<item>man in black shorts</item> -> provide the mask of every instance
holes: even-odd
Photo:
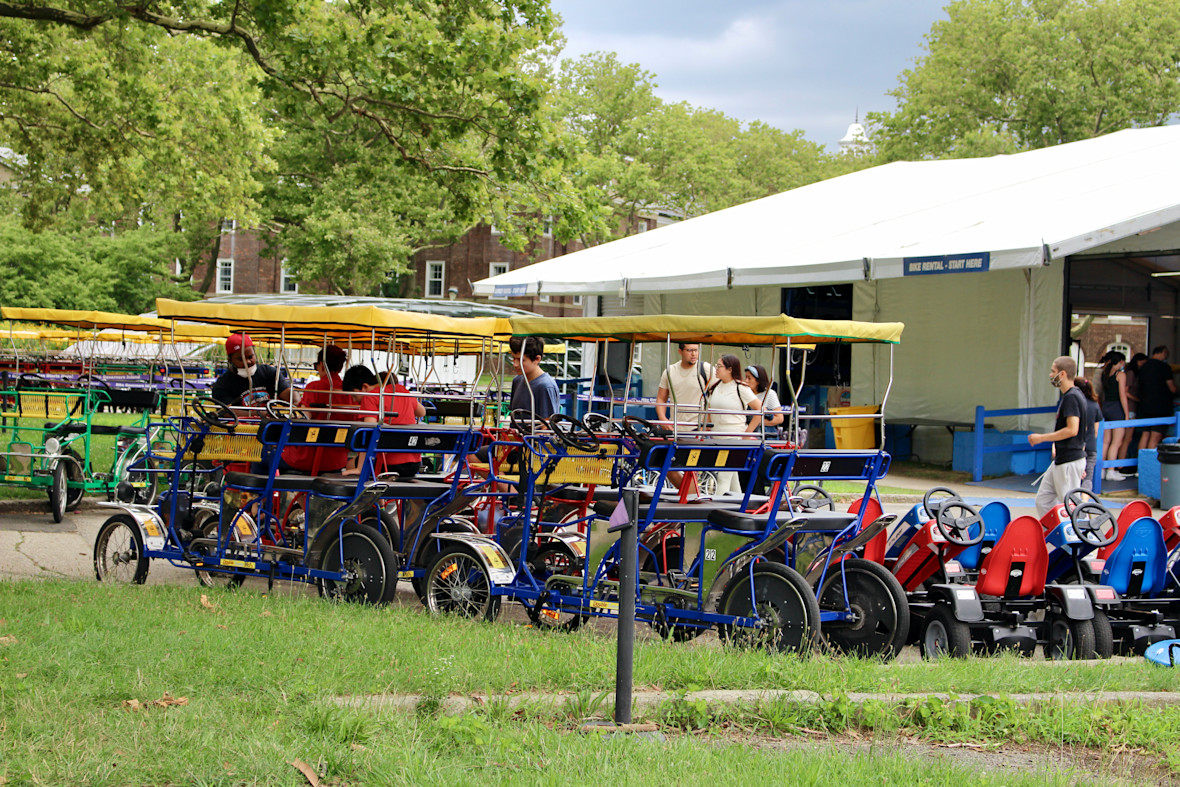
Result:
[[[1081,486],[1086,464],[1085,435],[1093,428],[1084,397],[1074,383],[1077,368],[1075,360],[1068,356],[1060,356],[1051,365],[1050,383],[1061,390],[1054,432],[1048,433],[1036,433],[1028,435],[1028,443],[1033,446],[1046,442],[1053,442],[1053,462],[1043,475],[1035,500],[1037,517],[1041,518],[1062,501],[1068,492]]]
[[[1150,358],[1142,363],[1137,374],[1137,381],[1139,402],[1135,416],[1140,419],[1172,417],[1174,412],[1174,398],[1177,392],[1171,366],[1167,362],[1169,352],[1167,347],[1161,345],[1153,349]],[[1144,427],[1140,438],[1139,450],[1156,448],[1169,425],[1153,425]]]

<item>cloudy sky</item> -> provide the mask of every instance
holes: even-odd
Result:
[[[808,140],[834,148],[858,112],[892,110],[896,104],[885,92],[897,86],[899,74],[924,52],[920,47],[933,22],[944,17],[945,0],[681,0],[551,0],[551,7],[563,16],[567,57],[598,51],[616,51],[623,62],[633,62],[656,74],[657,94],[666,101],[686,101],[695,106],[713,108],[744,121],[761,120],[784,130],[802,130]]]

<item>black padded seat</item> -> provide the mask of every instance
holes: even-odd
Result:
[[[553,491],[545,495],[548,499],[572,503],[582,503],[587,499],[588,487],[564,487]],[[616,488],[605,486],[598,486],[593,490],[591,502],[615,502],[619,500],[620,491]]]
[[[414,478],[382,481],[390,486],[389,492],[382,499],[435,499],[451,490],[452,486],[448,483],[425,481]],[[315,476],[312,489],[315,493],[331,497],[348,498],[356,495],[359,476]]]
[[[312,491],[315,478],[310,476],[291,474],[283,474],[274,476],[273,489],[279,491]],[[264,489],[268,479],[267,475],[241,472],[227,472],[223,480],[227,486],[255,489]]]
[[[799,528],[799,532],[837,532],[843,530],[856,519],[856,514],[824,511],[820,512],[793,512],[782,509],[774,514],[776,527],[798,519],[806,520]],[[750,531],[755,530],[764,530],[770,517],[766,514],[752,514],[730,509],[717,509],[709,515],[708,521],[712,524],[729,529]]]
[[[684,503],[672,501],[661,501],[656,505],[651,521],[707,521],[711,512],[719,510],[736,510],[742,499],[735,497],[732,501],[706,500]],[[618,500],[611,502],[598,502],[594,504],[594,510],[599,516],[608,517],[614,512]],[[641,518],[646,517],[650,507],[650,500],[647,504],[642,503],[638,514]]]

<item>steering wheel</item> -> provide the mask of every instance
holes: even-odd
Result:
[[[223,428],[231,431],[236,428],[239,422],[238,416],[229,407],[211,398],[194,397],[191,401],[191,406],[203,422],[212,427]],[[212,405],[217,408],[210,412],[206,405]]]
[[[1112,512],[1108,509],[1088,490],[1076,489],[1067,494],[1065,503],[1073,528],[1079,539],[1093,547],[1106,546],[1114,541],[1118,532],[1118,523]],[[1095,498],[1091,501],[1078,502],[1086,497]],[[1111,525],[1109,533],[1103,533],[1107,524]]]
[[[625,415],[622,422],[622,428],[625,434],[637,441],[653,438],[663,438],[672,434],[664,427],[633,415]]]
[[[53,387],[53,382],[35,373],[27,372],[29,373],[23,373],[19,376],[15,387],[18,391],[25,387],[26,382],[34,383],[26,387],[41,389]]]
[[[268,399],[265,408],[268,415],[277,420],[291,420],[295,415],[295,408],[290,402],[284,399]]]
[[[937,515],[935,519],[937,528],[948,542],[958,546],[971,546],[982,541],[984,534],[981,517],[976,509],[956,497],[939,505]],[[972,526],[978,526],[976,535],[972,536],[970,531]]]
[[[527,434],[531,435],[539,429],[546,426],[544,420],[534,416],[532,411],[520,408],[512,410],[509,414],[509,423],[512,429],[521,434]]]
[[[834,500],[826,490],[819,486],[809,484],[796,487],[789,496],[792,507],[796,507],[805,512],[812,512],[823,510],[835,511],[835,505]]]
[[[559,441],[563,443],[568,447],[580,451],[589,452],[598,451],[600,443],[597,437],[582,421],[562,413],[555,413],[549,417],[549,425]]]
[[[949,488],[943,487],[933,487],[923,495],[922,504],[929,518],[937,518],[939,511],[942,507],[954,502],[962,502],[958,494]]]
[[[1072,517],[1074,509],[1086,504],[1095,504],[1101,507],[1105,508],[1100,498],[1091,491],[1080,487],[1068,491],[1063,501],[1063,504],[1067,514]]]
[[[621,431],[617,423],[604,413],[590,412],[585,415],[582,421],[586,428],[595,433],[612,434],[616,434]]]

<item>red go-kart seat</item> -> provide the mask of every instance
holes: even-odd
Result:
[[[1019,516],[1009,524],[995,545],[982,562],[976,589],[980,595],[1009,598],[1041,595],[1044,590],[1048,565],[1048,552],[1043,533],[1041,522],[1031,516]]]
[[[1163,529],[1166,547],[1169,552],[1175,549],[1180,543],[1180,505],[1172,508],[1161,517],[1159,521]]]
[[[877,499],[872,497],[862,498],[851,503],[848,513],[859,514],[863,505],[865,508],[864,515],[861,519],[862,526],[866,523],[871,523],[883,515],[883,510]],[[887,529],[883,529],[865,545],[863,555],[865,559],[883,565],[888,537]]]

